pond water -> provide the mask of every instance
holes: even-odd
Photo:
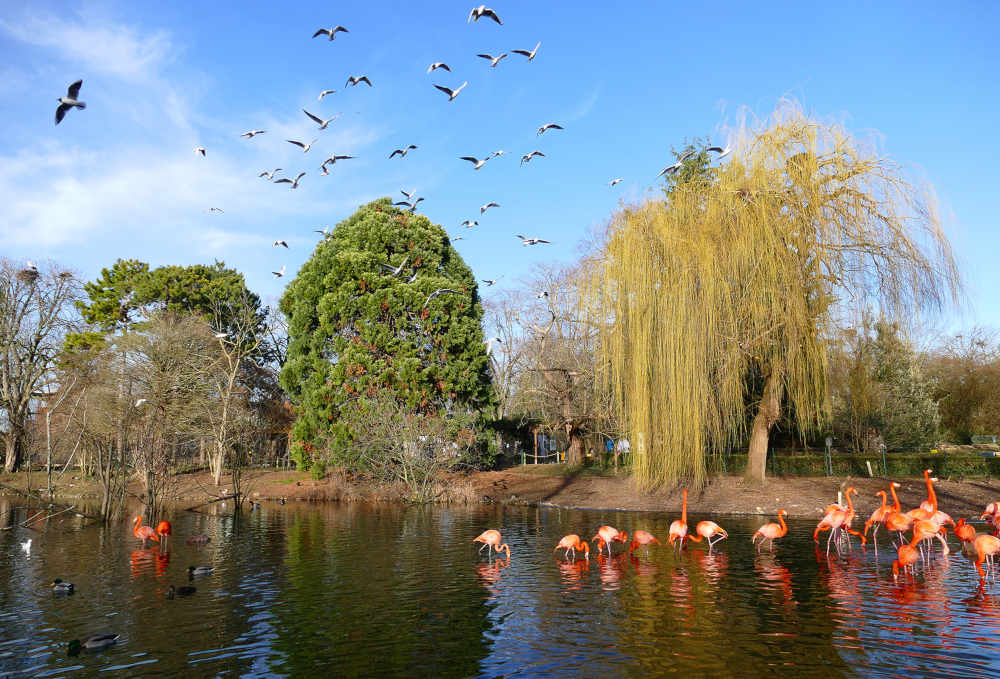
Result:
[[[893,584],[890,567],[894,551],[886,548],[829,560],[813,548],[811,522],[790,521],[790,531],[771,554],[756,555],[748,540],[761,519],[712,517],[731,533],[710,557],[703,542],[679,556],[665,546],[634,554],[565,562],[552,549],[567,532],[589,537],[604,523],[632,532],[639,527],[665,539],[672,515],[524,508],[267,504],[237,521],[219,505],[212,515],[178,511],[169,516],[176,533],[166,553],[142,548],[125,523],[105,527],[59,516],[42,532],[15,527],[0,533],[0,676],[75,677],[119,675],[149,677],[506,676],[657,676],[667,674],[721,677],[794,676],[801,677],[997,676],[1000,671],[1000,584],[981,590],[973,567],[960,553],[936,561],[934,568],[911,583]],[[487,528],[500,528],[513,553],[509,560],[479,555],[472,539]],[[67,655],[67,641],[101,633],[120,633],[119,643],[106,651]],[[167,587],[189,585],[188,565],[214,566],[214,574],[194,578],[195,594],[167,600]],[[48,584],[57,577],[76,585],[72,596],[55,596]],[[212,540],[202,548],[185,544],[184,536],[206,533]],[[0,518],[15,507],[0,497]],[[19,545],[31,536],[30,555]]]

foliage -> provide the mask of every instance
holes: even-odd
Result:
[[[925,370],[934,382],[934,396],[938,400],[942,428],[946,437],[956,443],[962,444],[970,442],[973,435],[986,434],[1000,434],[1000,344],[995,333],[981,328],[974,328],[969,331],[952,336],[924,357]]]
[[[593,318],[601,323],[600,354],[601,384],[612,393],[626,431],[631,432],[636,475],[646,485],[684,477],[704,482],[707,453],[722,451],[744,436],[748,410],[755,413],[750,429],[750,478],[763,479],[769,432],[779,418],[786,398],[801,429],[821,425],[828,410],[826,343],[831,324],[845,303],[877,310],[889,320],[938,310],[959,295],[958,273],[930,199],[907,182],[896,168],[835,125],[810,119],[794,108],[785,106],[763,125],[738,131],[731,163],[716,168],[714,182],[676,185],[668,202],[651,201],[621,210],[610,227],[604,263],[593,280]],[[763,386],[759,399],[747,393],[748,375],[761,374]]]
[[[423,216],[394,209],[387,198],[363,206],[325,237],[282,295],[281,308],[289,319],[289,345],[280,380],[297,407],[293,454],[298,463],[307,468],[313,460],[328,453],[333,463],[353,465],[362,453],[352,444],[362,434],[353,423],[353,414],[366,412],[375,395],[389,394],[413,414],[451,416],[493,406],[494,399],[481,327],[482,310],[475,279],[452,245],[446,232]],[[429,296],[443,288],[457,292]],[[388,268],[402,267],[397,276]]]
[[[832,455],[833,476],[847,476],[868,477],[866,462],[870,462],[873,472],[878,476],[919,478],[925,469],[932,468],[938,477],[1000,477],[1000,457],[984,457],[979,455],[957,454],[909,454],[891,453],[886,455],[887,472],[883,475],[881,454],[873,453],[866,455]],[[775,455],[768,458],[768,469],[778,475],[803,476],[826,476],[826,460],[824,455]],[[738,474],[746,470],[747,454],[725,455],[725,469],[719,457],[711,471]]]

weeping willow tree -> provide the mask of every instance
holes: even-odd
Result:
[[[635,476],[646,485],[682,478],[704,483],[708,457],[749,438],[748,478],[763,481],[769,434],[786,406],[801,432],[823,423],[828,411],[827,340],[834,323],[847,306],[867,308],[888,319],[935,313],[960,300],[960,278],[929,191],[907,180],[898,167],[847,133],[841,126],[808,118],[795,106],[783,106],[766,122],[743,124],[736,132],[732,160],[709,171],[709,181],[678,182],[665,198],[622,209],[610,224],[603,261],[592,281],[589,302],[601,329],[599,373],[631,435]]]

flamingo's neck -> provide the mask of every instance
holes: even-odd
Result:
[[[878,495],[880,495],[882,499],[881,510],[883,512],[888,508],[887,499],[886,495],[884,491],[879,491]]]
[[[787,525],[784,519],[784,515],[780,513],[778,515],[778,519],[781,526],[780,536],[785,536],[787,533]]]
[[[893,511],[897,513],[901,513],[901,505],[897,495],[896,490],[894,485],[890,485],[890,489],[894,503],[893,507]]]
[[[683,492],[682,512],[682,516],[681,523],[686,524],[687,497],[687,492],[686,488]]]

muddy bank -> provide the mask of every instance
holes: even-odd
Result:
[[[570,508],[681,512],[681,488],[641,491],[628,476],[562,468],[554,464],[499,471],[450,474],[438,487],[439,501],[461,504],[511,504]],[[879,504],[876,491],[888,488],[889,479],[878,478],[797,477],[769,478],[762,487],[746,483],[741,477],[716,477],[704,488],[689,492],[689,512],[695,514],[712,513],[754,515],[771,515],[783,507],[790,517],[813,518],[821,516],[826,505],[837,500],[837,492],[852,484],[859,492],[855,500],[859,517],[866,518]],[[328,501],[401,502],[406,500],[406,489],[373,484],[362,476],[335,471],[318,481],[302,471],[254,471],[247,483],[251,497],[260,501]],[[935,487],[941,509],[954,516],[978,517],[987,503],[1000,500],[1000,479],[941,479]],[[212,501],[231,493],[226,476],[217,488],[208,473],[202,472],[174,476],[168,499],[188,505]],[[57,500],[98,498],[97,486],[87,478],[67,474],[57,488]],[[927,496],[923,479],[897,479],[902,485],[899,495],[904,508],[914,508]],[[24,473],[0,476],[1,484],[23,489],[29,484]],[[36,490],[44,484],[44,474],[33,473],[29,485]],[[136,485],[130,490],[138,496],[142,489]],[[0,494],[13,494],[0,486]]]

